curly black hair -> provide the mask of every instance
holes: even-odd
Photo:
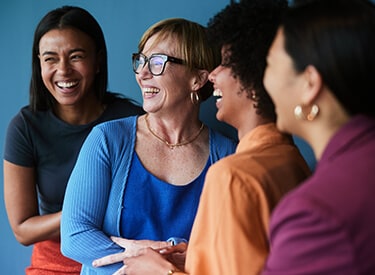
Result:
[[[263,78],[266,65],[266,58],[270,47],[282,17],[288,6],[287,0],[243,0],[238,3],[234,1],[228,5],[221,11],[209,20],[207,26],[208,38],[210,43],[218,45],[220,47],[227,46],[229,54],[226,57],[222,65],[230,67],[234,76],[239,78],[244,90],[246,90],[250,98],[251,96],[251,91],[255,91],[255,97],[257,112],[258,114],[276,121],[276,116],[273,103],[263,85]]]

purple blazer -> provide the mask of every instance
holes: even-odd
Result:
[[[284,197],[273,213],[270,226],[270,254],[265,266],[263,274],[375,274],[375,145],[375,119],[360,115],[355,117],[338,131],[330,141],[317,165],[315,173],[304,183]]]

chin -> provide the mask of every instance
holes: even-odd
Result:
[[[216,117],[218,121],[228,123],[228,121],[225,117],[225,116],[222,112],[218,111],[216,115]]]
[[[220,121],[222,121],[223,118],[221,113],[220,110],[221,109],[218,109],[216,115],[216,119]]]

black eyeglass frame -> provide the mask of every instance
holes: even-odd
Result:
[[[166,55],[167,54],[159,53],[155,53],[148,57],[141,53],[133,53],[132,56],[132,60],[133,70],[135,74],[138,74],[137,70],[139,70],[139,68],[136,68],[135,65],[135,61],[139,56],[144,58],[145,61],[143,65],[142,70],[148,63],[148,68],[151,74],[155,76],[158,76],[163,74],[167,62],[171,62],[177,64],[182,64],[186,63],[182,59]],[[157,74],[153,73],[151,67],[149,60],[155,56],[160,57],[161,57],[164,62],[163,65],[161,72]]]

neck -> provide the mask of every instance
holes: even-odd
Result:
[[[105,106],[95,98],[96,99],[89,99],[87,98],[83,104],[65,105],[58,104],[54,110],[55,115],[67,123],[74,125],[82,125],[87,124],[97,119],[105,110]]]
[[[147,113],[144,118],[145,118],[145,123],[149,132],[151,133],[151,135],[158,139],[158,140],[166,145],[171,149],[175,149],[173,148],[184,146],[194,142],[199,136],[201,133],[204,127],[204,125],[202,122],[198,131],[194,134],[190,136],[185,139],[181,139],[181,140],[174,143],[165,138],[159,134],[152,128],[148,119],[149,114]]]
[[[251,118],[246,119],[237,127],[236,127],[238,134],[238,139],[241,140],[241,138],[258,126],[270,123],[274,123],[275,122],[270,119],[266,118],[259,116],[261,115],[253,114],[254,115],[250,116]]]

